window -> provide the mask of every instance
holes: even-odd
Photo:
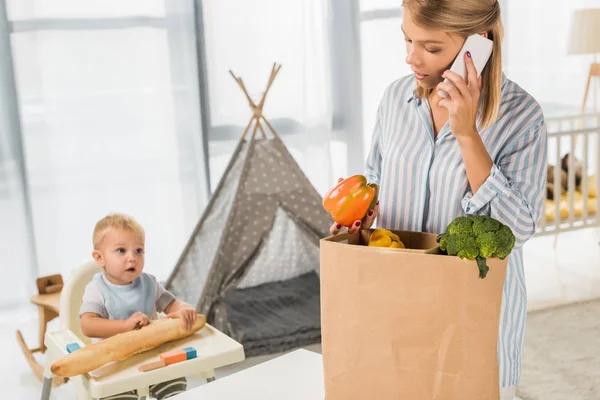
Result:
[[[331,136],[331,117],[326,2],[298,0],[259,0],[253,1],[233,0],[203,1],[204,27],[209,95],[210,121],[209,150],[212,189],[216,187],[239,139],[251,116],[251,111],[243,93],[228,71],[232,70],[235,75],[241,77],[250,95],[257,103],[260,99],[274,63],[282,64],[281,69],[268,94],[263,113],[274,127],[313,185],[323,194],[331,186],[329,141]]]
[[[193,1],[111,1],[81,2],[73,0],[14,0],[8,3],[14,64],[17,87],[38,265],[37,276],[61,273],[66,277],[70,270],[91,257],[91,235],[96,221],[111,211],[127,212],[137,218],[147,231],[147,270],[164,279],[168,276],[207,202],[207,188],[202,155],[193,6]]]

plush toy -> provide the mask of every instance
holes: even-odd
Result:
[[[199,314],[191,331],[185,330],[178,319],[162,319],[154,321],[141,329],[119,334],[94,344],[79,349],[59,359],[51,365],[51,372],[57,376],[70,377],[90,372],[110,362],[123,360],[142,352],[150,350],[164,343],[184,338],[200,330],[207,323],[204,315]]]

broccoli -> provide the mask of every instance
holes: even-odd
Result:
[[[437,236],[437,241],[440,245],[440,250],[450,255],[477,261],[480,278],[484,279],[490,269],[486,264],[486,258],[497,258],[504,259],[509,255],[513,248],[515,243],[515,239],[514,235],[509,227],[492,218],[487,216],[472,215],[470,216],[463,216],[455,218],[447,227],[445,232]]]
[[[501,259],[504,259],[509,255],[513,248],[515,243],[515,237],[513,233],[509,227],[505,225],[501,225],[497,232],[497,236],[499,241],[498,250],[493,255]]]
[[[458,234],[472,234],[473,232],[472,227],[473,219],[469,217],[457,217],[449,224],[446,230],[449,234],[453,235]]]
[[[478,236],[482,234],[490,232],[494,232],[500,228],[500,222],[490,217],[481,215],[483,216],[472,216],[473,221],[473,225],[472,230],[474,235]]]
[[[479,255],[479,251],[477,241],[473,235],[461,233],[462,234],[449,235],[447,239],[447,249],[448,253],[457,255],[462,258],[474,259]]]
[[[493,257],[497,252],[499,245],[499,240],[496,232],[486,232],[477,236],[476,240],[479,251],[479,255],[483,258],[489,258]]]

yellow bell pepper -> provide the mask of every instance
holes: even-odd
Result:
[[[377,228],[372,234],[369,240],[368,246],[376,247],[399,248],[405,248],[404,243],[400,240],[399,236],[388,230],[381,228]]]

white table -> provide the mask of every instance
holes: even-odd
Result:
[[[175,400],[238,400],[242,398],[246,400],[325,400],[322,357],[320,354],[302,349],[292,352],[239,372],[195,388],[171,398]]]
[[[242,345],[207,323],[202,329],[194,334],[182,339],[166,343],[146,352],[135,355],[123,361],[110,363],[81,376],[83,385],[91,398],[100,398],[127,391],[137,389],[139,394],[147,395],[148,386],[160,382],[184,376],[199,376],[206,377],[205,373],[214,376],[214,369],[239,362],[246,359]],[[67,354],[66,345],[70,343],[76,343],[85,346],[70,329],[46,333],[45,343],[48,348],[44,374],[46,379],[42,399],[48,399],[50,392],[50,388],[48,384],[53,376],[50,371],[50,365],[57,359]],[[149,362],[158,361],[161,353],[185,347],[194,347],[197,352],[197,358],[177,363],[158,369],[146,372],[139,372],[138,367]]]

